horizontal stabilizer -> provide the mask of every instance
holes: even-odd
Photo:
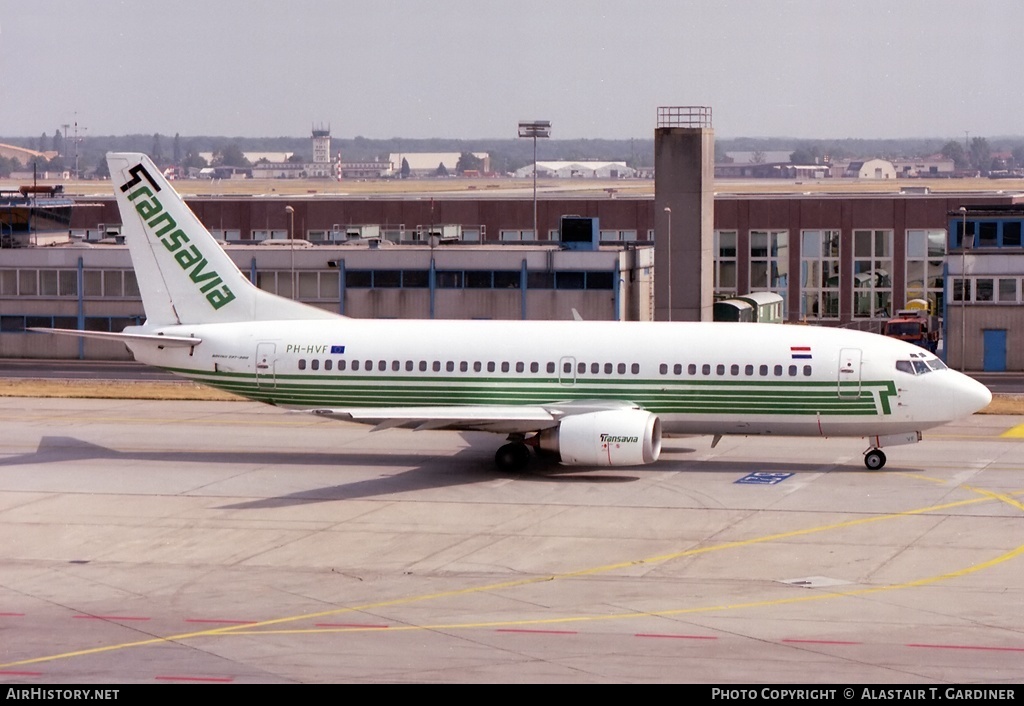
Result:
[[[202,342],[202,338],[190,337],[171,336],[160,334],[124,333],[112,332],[89,331],[70,329],[34,327],[28,327],[29,331],[82,337],[103,340],[127,342],[142,342],[171,347],[190,347],[195,346]]]

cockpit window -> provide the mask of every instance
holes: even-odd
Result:
[[[940,370],[947,369],[946,365],[940,358],[936,358],[926,360],[926,362],[932,370]]]
[[[927,362],[916,357],[911,360],[900,360],[896,361],[896,369],[903,372],[913,375],[922,375],[940,368],[928,366],[931,361]]]

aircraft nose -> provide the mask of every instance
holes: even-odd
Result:
[[[985,408],[991,403],[992,399],[991,391],[984,385],[969,377],[964,374],[960,382],[959,388],[956,395],[962,409],[963,416],[968,416]]]

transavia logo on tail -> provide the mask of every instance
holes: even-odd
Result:
[[[158,193],[160,188],[141,163],[128,170],[132,178],[119,188],[126,194],[147,226],[173,255],[175,260],[197,286],[214,309],[218,310],[236,297],[217,272],[208,266],[208,261],[196,245],[190,244],[190,238],[177,224],[148,186],[142,183],[143,177]]]

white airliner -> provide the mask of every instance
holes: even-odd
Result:
[[[769,435],[868,438],[865,466],[877,470],[886,463],[881,447],[919,442],[922,431],[977,412],[992,400],[987,387],[949,368],[925,349],[878,335],[834,328],[772,324],[556,321],[364,320],[348,318],[264,292],[250,283],[145,154],[111,153],[107,159],[147,318],[145,324],[114,333],[36,329],[124,342],[139,361],[268,404],[386,428],[476,430],[508,435],[494,459],[502,470],[522,469],[534,452],[556,455],[563,465],[620,466],[654,463],[660,456],[662,433],[713,435]]]

